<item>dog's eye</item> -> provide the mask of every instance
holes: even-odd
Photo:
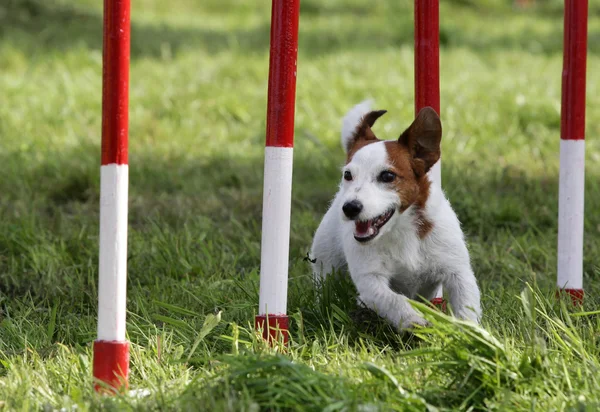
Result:
[[[393,172],[389,171],[384,171],[382,172],[381,172],[378,178],[379,181],[385,183],[389,183],[394,181],[396,177],[396,176]]]
[[[350,181],[354,178],[353,177],[350,171],[345,171],[343,176],[346,181]]]

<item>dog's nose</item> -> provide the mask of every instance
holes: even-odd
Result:
[[[362,211],[363,207],[362,203],[356,200],[353,201],[345,203],[342,208],[344,213],[349,219],[353,219],[357,217],[360,213]]]

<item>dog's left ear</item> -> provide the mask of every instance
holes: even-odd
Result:
[[[377,138],[371,129],[375,123],[377,119],[387,112],[386,110],[379,110],[377,111],[371,111],[365,114],[361,119],[354,132],[350,138],[345,144],[344,148],[347,153],[351,152],[353,148],[358,142],[363,141],[368,141],[377,140]]]
[[[442,135],[442,128],[440,118],[434,109],[430,107],[426,107],[421,109],[413,122],[402,134],[397,141],[407,147],[413,158],[413,168],[416,175],[420,177],[427,173],[430,169],[440,158],[440,146]]]

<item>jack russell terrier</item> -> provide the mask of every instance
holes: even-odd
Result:
[[[399,329],[407,329],[427,323],[410,304],[408,299],[432,300],[439,286],[443,286],[454,314],[460,318],[478,322],[481,314],[479,289],[471,266],[469,254],[459,220],[440,187],[432,184],[427,171],[439,160],[442,128],[439,116],[431,107],[422,108],[414,121],[396,140],[384,141],[377,138],[372,130],[375,121],[387,111],[370,111],[370,101],[365,101],[352,108],[343,119],[341,141],[347,155],[339,190],[316,232],[311,250],[313,272],[319,281],[336,269],[347,268],[359,294],[360,301]]]

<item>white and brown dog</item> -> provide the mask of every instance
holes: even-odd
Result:
[[[343,120],[341,140],[347,157],[339,190],[316,232],[311,251],[315,276],[320,279],[335,270],[347,267],[359,294],[359,300],[400,330],[427,323],[409,303],[406,298],[432,300],[440,283],[445,290],[454,313],[458,317],[478,322],[481,313],[480,295],[459,221],[449,202],[440,188],[432,184],[427,173],[439,159],[442,130],[440,119],[434,109],[428,107],[421,110],[414,121],[398,140],[387,141],[379,140],[371,130],[376,120],[387,111],[371,111],[369,101],[359,104],[349,111]]]

